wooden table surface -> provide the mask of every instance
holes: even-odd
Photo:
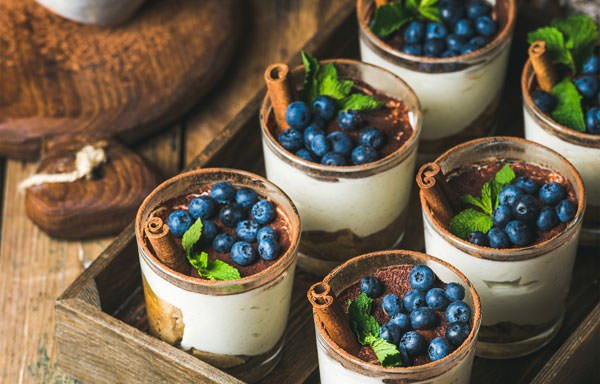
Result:
[[[85,241],[61,241],[53,240],[36,228],[25,216],[24,195],[17,191],[18,183],[35,171],[36,164],[0,158],[0,205],[2,212],[0,219],[0,269],[4,275],[0,280],[0,366],[0,383],[68,383],[74,381],[63,375],[53,363],[54,347],[54,300],[111,241],[112,237]],[[342,7],[355,5],[353,0],[251,0],[244,3],[244,24],[238,50],[225,78],[209,96],[184,118],[158,135],[135,146],[134,149],[158,167],[165,177],[173,176],[208,143],[223,127],[262,87],[262,76],[265,66],[274,61],[287,61],[320,26],[322,22]]]

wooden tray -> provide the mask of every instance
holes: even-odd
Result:
[[[58,362],[63,369],[85,382],[104,383],[124,382],[131,383],[166,382],[191,383],[240,383],[236,379],[190,355],[149,335],[141,286],[141,281],[133,225],[129,225],[124,231],[72,285],[59,298],[56,305],[56,328]],[[600,334],[600,288],[600,261],[598,248],[581,248],[577,258],[564,324],[560,332],[546,347],[535,353],[519,359],[501,360],[476,359],[473,372],[473,383],[565,383],[574,383],[575,378],[592,382],[599,377],[596,359]],[[305,291],[315,278],[300,271],[296,278],[282,361],[262,383],[318,383],[316,348],[310,308],[305,298]],[[215,140],[191,163],[189,168],[221,166],[264,172],[257,115],[264,91],[260,91],[225,128],[220,137]],[[322,58],[348,53],[347,47],[356,47],[356,42],[347,36],[357,36],[355,17],[351,10],[339,15],[304,48]],[[501,113],[501,134],[519,134],[522,127],[518,89],[506,89],[504,108],[514,113]],[[411,226],[414,232],[406,236],[412,242],[402,246],[411,249],[422,249],[421,223],[415,222]],[[522,55],[514,56],[507,83],[518,84]],[[516,43],[514,52],[525,52],[523,45]],[[420,218],[416,204],[410,217]],[[523,36],[518,34],[515,41],[524,41]]]

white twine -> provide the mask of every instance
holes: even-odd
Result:
[[[76,153],[75,170],[71,172],[64,173],[48,174],[43,173],[39,174],[35,174],[22,181],[19,185],[19,190],[22,191],[32,186],[48,183],[64,183],[73,182],[84,177],[89,178],[96,167],[104,163],[107,159],[105,150],[100,146],[86,145]]]

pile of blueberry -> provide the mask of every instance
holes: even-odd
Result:
[[[495,248],[508,248],[512,246],[521,247],[529,245],[536,240],[537,231],[549,231],[560,223],[564,223],[573,219],[577,210],[577,206],[567,198],[567,192],[564,186],[556,182],[549,182],[539,187],[535,181],[527,177],[520,176],[516,178],[512,184],[503,188],[498,197],[499,204],[492,213],[492,220],[495,226],[486,234],[479,232],[474,232],[469,235],[468,241],[477,245]]]
[[[403,33],[403,52],[417,56],[448,58],[470,53],[483,47],[489,43],[497,33],[498,28],[497,24],[492,18],[492,6],[483,0],[466,1],[462,0],[439,0],[439,15],[443,22],[423,21],[414,21],[408,24]]]
[[[429,267],[422,265],[414,266],[409,275],[409,283],[412,289],[401,298],[394,294],[385,295],[382,299],[381,304],[383,311],[391,318],[380,329],[380,337],[393,344],[397,345],[402,357],[403,365],[412,365],[417,357],[425,355],[432,361],[438,360],[446,356],[461,345],[466,340],[470,333],[471,308],[463,300],[465,293],[464,287],[456,283],[449,283],[443,288],[434,287],[436,276]],[[360,281],[360,289],[370,297],[375,298],[379,297],[385,289],[383,285],[375,276],[365,276]],[[447,325],[445,331],[445,337],[437,337],[428,342],[424,336],[417,331],[433,329],[441,325],[442,316],[446,317]]]
[[[312,104],[312,111],[303,101],[295,101],[289,104],[286,111],[286,120],[291,128],[284,131],[277,138],[279,143],[288,151],[305,160],[331,166],[359,165],[377,161],[380,156],[378,152],[385,142],[385,134],[376,128],[368,126],[362,127],[361,117],[358,111],[352,110],[338,112],[335,100],[327,96],[321,95],[316,98]],[[341,130],[337,130],[326,134],[325,130],[337,113],[337,124]],[[357,144],[343,131],[355,131],[360,129]]]
[[[599,80],[600,72],[600,57],[597,55],[592,55],[584,61],[582,68],[582,73],[576,78],[574,82],[577,89],[582,98],[582,104],[585,114],[586,132],[592,134],[600,134],[600,84]],[[557,106],[557,100],[553,94],[539,90],[535,90],[531,94],[533,101],[542,112],[550,115]]]
[[[244,266],[252,264],[257,261],[259,256],[263,259],[269,261],[275,260],[279,254],[279,232],[267,225],[275,219],[276,213],[274,205],[266,199],[260,199],[255,191],[245,187],[237,189],[229,182],[218,182],[211,187],[209,195],[203,195],[196,197],[189,202],[187,210],[175,210],[169,214],[167,223],[172,234],[179,237],[187,231],[195,220],[201,218],[203,226],[200,242],[205,247],[212,247],[217,253],[229,253],[233,261],[239,265]],[[222,231],[214,220],[217,216],[221,226],[235,229],[235,235]]]

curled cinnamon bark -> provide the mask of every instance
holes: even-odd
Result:
[[[538,84],[543,91],[550,92],[555,84],[557,83],[557,75],[554,66],[553,66],[548,54],[545,42],[540,40],[541,41],[536,41],[529,46],[528,52],[536,77]]]
[[[444,176],[439,165],[433,161],[422,165],[417,173],[416,181],[428,205],[432,212],[439,221],[445,224],[449,223],[452,217],[452,212],[450,202],[446,194],[445,181]]]
[[[336,301],[331,293],[331,288],[327,283],[319,282],[310,287],[307,295],[317,319],[322,325],[329,336],[339,347],[352,354],[356,354],[360,350],[360,346],[354,333],[351,329],[348,321],[340,304]]]
[[[285,130],[289,128],[285,118],[285,115],[287,107],[293,100],[292,90],[288,76],[289,74],[289,68],[286,64],[280,63],[269,65],[266,70],[264,76],[266,85],[276,121],[278,126],[281,130]]]
[[[182,255],[181,251],[173,237],[169,235],[170,231],[168,226],[160,217],[152,217],[147,222],[144,229],[146,235],[151,244],[156,256],[163,264],[176,271],[185,273],[188,266]]]

